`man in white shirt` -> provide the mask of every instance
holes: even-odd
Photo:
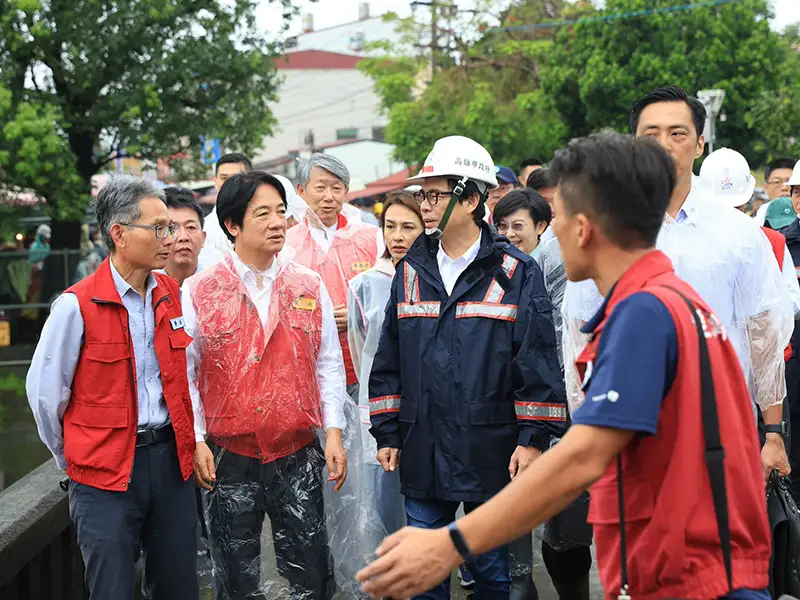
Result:
[[[201,269],[213,265],[223,258],[223,252],[231,247],[229,241],[219,225],[215,207],[208,216],[203,229],[207,236],[203,247],[199,255],[199,264]],[[228,153],[218,159],[215,168],[214,186],[218,192],[227,179],[237,174],[250,171],[252,167],[250,160],[242,154],[236,153]]]
[[[703,130],[706,114],[702,104],[677,87],[669,86],[652,91],[638,100],[631,113],[631,128],[636,136],[654,136],[675,160],[678,179],[656,246],[671,259],[678,275],[689,283],[711,307],[723,323],[737,353],[752,394],[766,425],[766,441],[762,450],[762,466],[766,478],[775,468],[783,475],[789,474],[789,466],[783,439],[786,429],[782,419],[782,403],[786,395],[784,353],[793,329],[792,302],[767,238],[753,221],[734,208],[722,207],[712,199],[713,191],[692,173],[693,161],[702,154],[704,146]],[[581,384],[576,377],[574,360],[585,341],[577,331],[579,322],[588,320],[602,300],[593,283],[568,283],[562,308],[564,315],[564,360],[568,399],[573,410],[582,401]]]
[[[331,301],[320,276],[280,256],[286,233],[286,196],[280,181],[267,173],[254,171],[233,176],[221,188],[217,205],[218,220],[235,248],[224,260],[185,282],[182,297],[187,330],[194,339],[187,350],[187,366],[196,430],[195,476],[199,486],[209,490],[207,511],[217,598],[261,598],[261,530],[265,514],[270,517],[278,571],[289,583],[292,597],[331,599],[334,587],[323,502],[323,468],[327,462],[329,477],[339,492],[347,476],[347,462],[342,442],[344,385],[344,372]],[[324,457],[314,430],[324,426],[326,433]]]
[[[207,235],[203,230],[204,222],[204,214],[201,207],[189,189],[175,187],[166,187],[164,191],[170,219],[176,228],[176,239],[166,265],[164,272],[177,281],[180,287],[186,279],[200,271],[199,256]]]
[[[310,207],[302,221],[288,231],[286,245],[294,251],[293,260],[319,274],[330,294],[334,305],[334,312],[344,359],[349,394],[357,400],[358,380],[353,366],[347,338],[347,303],[348,283],[354,276],[371,268],[384,250],[381,232],[379,228],[347,215],[343,211],[350,181],[350,175],[346,166],[337,158],[321,153],[314,153],[298,166],[296,191]]]

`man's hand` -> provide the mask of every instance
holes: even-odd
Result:
[[[342,432],[340,429],[332,428],[326,431],[325,456],[329,473],[328,481],[337,481],[333,491],[339,492],[346,481],[347,475],[347,459],[342,440]]]
[[[341,333],[347,331],[347,305],[334,305],[334,315],[338,331]]]
[[[215,465],[213,453],[205,442],[197,442],[194,457],[194,477],[197,486],[207,490],[211,491],[216,481]]]
[[[399,464],[399,449],[391,448],[383,448],[378,451],[376,458],[383,468],[385,472],[395,471]]]
[[[515,451],[510,460],[509,467],[509,473],[512,480],[518,475],[520,474],[542,454],[539,450],[533,447],[518,446]]]
[[[376,551],[378,559],[356,574],[356,579],[362,583],[362,590],[375,598],[389,597],[398,598],[408,598],[422,593],[432,588],[449,577],[451,572],[461,561],[446,528],[431,530],[410,527],[406,527],[386,539]]]
[[[783,437],[776,433],[767,433],[766,440],[761,452],[762,473],[765,481],[768,481],[773,470],[777,470],[780,476],[788,476],[791,471],[784,443]]]

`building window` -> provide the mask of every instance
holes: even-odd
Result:
[[[386,126],[377,127],[373,126],[372,129],[372,140],[380,142],[384,142],[385,140]]]
[[[343,129],[336,129],[336,137],[337,141],[344,140],[354,140],[358,138],[359,129],[355,128],[347,128]]]

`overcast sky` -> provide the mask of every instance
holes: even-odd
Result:
[[[315,4],[305,0],[298,0],[301,7],[301,14],[309,12],[314,15],[314,29],[320,29],[357,20],[359,0],[319,0]],[[780,31],[788,24],[800,22],[800,0],[771,0],[776,16],[773,22],[773,28]],[[380,0],[369,1],[371,14],[375,16],[391,11],[396,12],[402,16],[410,15],[410,1]],[[269,31],[278,31],[277,23],[281,20],[281,11],[272,3],[262,0],[262,5],[258,14],[260,25]],[[302,32],[302,20],[298,18],[291,24],[288,34],[292,35]],[[458,4],[465,8],[473,7],[476,2],[469,0],[459,0]]]

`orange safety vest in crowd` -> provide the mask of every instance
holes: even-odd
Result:
[[[287,231],[286,244],[295,251],[294,261],[320,274],[334,305],[347,305],[348,282],[356,275],[373,267],[377,259],[378,237],[381,231],[376,227],[365,224],[350,224],[345,216],[340,213],[333,243],[327,253],[314,241],[307,223],[298,224]],[[358,382],[348,344],[347,331],[339,333],[348,385],[354,384]]]
[[[769,241],[775,256],[778,262],[779,268],[782,271],[786,248],[786,237],[777,231],[761,226],[762,230],[767,237]],[[788,344],[784,351],[784,360],[787,361],[791,358],[792,352],[791,344]]]
[[[138,394],[135,374],[135,356],[128,326],[128,314],[116,289],[108,257],[93,274],[66,290],[77,297],[84,325],[84,339],[73,379],[71,397],[63,418],[65,455],[68,476],[74,481],[104,490],[126,491],[133,467],[138,419]],[[161,373],[163,393],[174,430],[182,477],[186,480],[192,475],[195,444],[192,407],[189,395],[185,351],[192,339],[182,327],[172,328],[177,323],[183,323],[179,287],[173,278],[154,272],[157,284],[152,293],[155,321],[154,342]]]
[[[680,296],[664,287],[677,290],[691,301],[704,323],[718,409],[720,437],[725,451],[724,465],[731,545],[733,589],[763,589],[768,586],[771,539],[766,510],[764,481],[761,474],[760,449],[748,390],[736,354],[716,316],[690,286],[676,276],[669,258],[657,250],[639,259],[619,280],[607,305],[603,320],[576,362],[581,377],[591,377],[590,365],[596,361],[606,321],[616,306],[631,295],[645,290],[662,301],[673,317],[678,343],[678,360],[675,379],[661,405],[657,435],[636,435],[621,452],[624,509],[630,596],[638,600],[667,598],[706,599],[723,597],[728,589],[713,498],[705,458],[705,443],[701,413],[700,354],[695,320]],[[601,582],[608,600],[616,598],[621,582],[620,513],[616,460],[611,462],[604,475],[592,486],[588,522],[593,524]]]
[[[272,292],[266,326],[262,325],[257,309],[248,296],[230,257],[197,275],[190,292],[197,317],[197,337],[201,345],[198,387],[203,404],[209,440],[234,453],[269,462],[291,454],[310,444],[315,435],[314,429],[322,425],[319,387],[316,372],[322,332],[321,285],[319,276],[292,262],[280,264]]]

